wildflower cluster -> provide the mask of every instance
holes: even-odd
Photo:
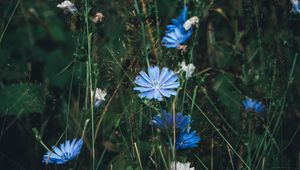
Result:
[[[190,132],[190,128],[191,120],[189,116],[186,116],[181,113],[180,112],[175,115],[175,120],[174,122],[173,115],[165,111],[162,112],[164,113],[154,116],[151,122],[152,125],[158,128],[164,132],[167,132],[173,129],[174,124],[175,122],[175,128],[178,133],[179,131],[179,135],[176,140],[176,148],[177,150],[197,147],[197,145],[201,139],[196,133],[196,131],[194,131]]]
[[[80,153],[81,149],[83,145],[83,139],[76,139],[76,138],[72,140],[73,141],[67,140],[58,146],[52,146],[51,150],[47,148],[47,153],[43,155],[42,163],[47,164],[64,164],[71,160],[75,159]],[[99,108],[104,101],[107,94],[107,92],[98,88],[97,87],[95,91],[91,90],[91,94],[94,108],[95,110]],[[63,1],[63,2],[57,5],[57,7],[63,9],[64,12],[74,14],[78,12],[77,8],[76,8],[75,4],[70,1]],[[95,24],[99,22],[103,22],[104,17],[103,13],[97,12],[92,20]]]
[[[148,75],[142,70],[135,80],[137,87],[133,88],[141,93],[138,95],[142,98],[153,99],[160,101],[162,101],[162,97],[169,97],[172,95],[176,95],[176,91],[174,89],[179,87],[178,77],[173,71],[169,71],[169,69],[163,68],[161,72],[158,66],[148,67]],[[174,121],[173,115],[164,110],[161,115],[157,115],[153,117],[151,124],[156,127],[165,132],[173,128],[175,122],[175,128],[179,131],[179,135],[176,141],[176,149],[180,150],[181,149],[197,147],[198,142],[202,139],[196,134],[196,131],[190,131],[190,125],[191,121],[189,116],[185,116],[181,113],[177,113]]]
[[[42,163],[49,164],[64,164],[69,161],[77,157],[80,153],[80,151],[83,145],[83,140],[81,139],[74,139],[70,142],[68,139],[65,143],[60,144],[60,146],[59,147],[55,146],[52,146],[52,150],[49,150],[43,157]],[[94,109],[95,109],[99,108],[103,101],[104,102],[105,101],[106,91],[96,88],[96,91],[91,91],[91,94],[94,95]]]
[[[180,86],[179,79],[177,73],[164,67],[160,70],[159,66],[148,66],[148,72],[140,71],[139,75],[136,77],[134,82],[136,86],[134,90],[139,92],[139,97],[151,100],[163,101],[165,98],[169,98],[177,95],[178,87]],[[199,142],[201,139],[197,134],[195,130],[193,132],[191,129],[191,120],[190,116],[185,115],[180,112],[174,115],[171,114],[164,109],[160,114],[155,115],[151,121],[150,124],[159,129],[164,133],[170,133],[173,129],[177,135],[175,144],[176,150],[178,150],[197,147]],[[192,27],[197,25],[199,21],[197,17],[193,17],[187,20],[187,7],[185,6],[182,11],[179,17],[171,20],[172,24],[167,26],[167,30],[165,35],[162,40],[162,44],[167,48],[172,48],[183,49],[184,44],[191,36],[193,31]],[[195,65],[191,64],[186,65],[185,62],[182,62],[180,71],[185,72],[185,76],[186,80],[190,78],[195,69]],[[181,164],[172,164],[171,169],[178,167],[180,170]],[[182,166],[183,167],[189,167],[189,163],[187,166]]]
[[[195,66],[191,64],[186,65],[184,61],[181,64],[181,69],[177,72],[176,72],[164,66],[161,70],[158,66],[149,66],[147,72],[143,71],[139,72],[134,81],[135,86],[133,90],[139,92],[138,96],[143,99],[154,100],[160,102],[177,95],[180,84],[179,78],[177,74],[181,71],[185,72],[185,79],[187,80],[192,77],[192,75],[195,70]],[[196,130],[191,130],[191,124],[192,122],[191,117],[180,112],[172,114],[163,109],[162,112],[153,117],[150,123],[157,128],[163,133],[170,133],[173,129],[176,134],[176,143],[174,144],[177,150],[179,150],[197,147],[201,139]],[[167,25],[165,35],[162,39],[162,44],[167,48],[176,48],[184,51],[188,45],[185,45],[192,35],[193,31],[193,27],[197,27],[199,21],[198,17],[194,16],[188,19],[187,18],[188,9],[185,5],[177,19],[172,19],[170,25]],[[70,160],[74,159],[78,156],[83,145],[83,139],[74,139],[71,141],[67,140],[66,142],[59,145],[59,147],[55,146],[44,155],[42,162],[46,164],[64,164]],[[247,111],[253,111],[257,113],[260,113],[264,111],[264,106],[262,103],[252,99],[245,99],[243,102],[244,109]],[[105,100],[107,92],[96,87],[95,91],[91,91],[94,109],[98,109]],[[57,5],[57,7],[62,9],[65,11],[73,14],[77,12],[77,9],[73,3],[69,1],[65,1]],[[190,167],[190,163],[185,164],[178,162],[172,162],[170,168],[173,169],[195,169]],[[95,16],[92,20],[95,24],[103,21],[104,17],[103,13],[97,12]],[[293,11],[299,11],[299,3],[293,0],[292,0],[293,6]]]
[[[163,38],[162,40],[162,44],[167,48],[176,48],[181,50],[185,50],[186,46],[184,45],[183,44],[187,42],[187,41],[191,36],[193,32],[192,26],[197,26],[199,21],[198,17],[193,17],[187,20],[187,15],[188,9],[186,5],[181,12],[180,16],[176,19],[172,19],[171,22],[172,24],[167,26],[166,34]]]

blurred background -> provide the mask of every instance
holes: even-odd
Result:
[[[152,65],[166,66],[178,71],[181,62],[193,63],[196,67],[194,75],[187,83],[186,92],[180,91],[179,98],[186,93],[189,98],[183,102],[178,101],[177,106],[185,113],[191,115],[194,127],[202,139],[198,148],[176,153],[180,161],[188,161],[197,169],[241,169],[245,168],[229,146],[200,112],[205,114],[245,160],[252,169],[300,169],[300,132],[300,77],[299,73],[300,25],[300,14],[291,11],[292,6],[289,0],[230,0],[226,1],[200,0],[189,0],[187,4],[189,11],[188,16],[199,16],[200,22],[188,44],[188,51],[183,54],[175,49],[165,49],[160,43],[166,27],[172,18],[177,18],[184,5],[184,1],[164,0],[88,0],[88,14],[90,38],[87,38],[84,1],[78,0],[72,1],[78,10],[76,14],[66,13],[55,6],[62,1],[52,0],[0,0],[0,7],[0,150],[0,169],[91,169],[91,141],[89,125],[84,136],[85,145],[78,159],[62,166],[42,165],[42,155],[47,151],[36,138],[37,133],[48,147],[68,139],[80,137],[83,131],[85,121],[90,118],[90,111],[86,105],[90,102],[87,96],[87,41],[93,45],[91,50],[94,87],[108,90],[107,100],[95,113],[96,141],[95,139],[97,165],[98,169],[140,169],[133,147],[134,142],[138,143],[144,169],[163,169],[163,161],[156,145],[163,145],[149,124],[151,116],[154,112],[141,101],[133,90],[132,82],[139,71],[147,67],[145,57],[148,56]],[[242,100],[246,97],[257,99],[265,105],[266,110],[262,115],[243,118]],[[244,132],[243,126],[249,119],[256,122],[252,135]],[[101,12],[104,16],[104,21],[97,23],[92,23],[96,12]],[[163,103],[164,108],[171,108],[171,103]],[[167,153],[165,145],[162,152]]]

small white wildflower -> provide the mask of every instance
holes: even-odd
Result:
[[[296,13],[300,13],[300,5],[298,0],[290,0],[290,1],[292,5],[292,7],[291,12]]]
[[[183,26],[186,31],[188,30],[193,26],[198,27],[199,22],[199,18],[195,16],[192,17],[185,22]]]
[[[57,5],[57,7],[63,9],[65,13],[69,12],[73,14],[77,12],[77,8],[75,7],[74,3],[71,2],[66,0],[66,1],[63,2]]]
[[[103,21],[104,19],[104,15],[102,13],[98,12],[94,15],[96,16],[91,20],[95,23],[98,23]]]
[[[190,164],[192,163],[188,162],[187,163],[175,162],[177,163],[173,162],[171,164],[170,170],[195,170],[195,168],[194,167],[190,167]]]
[[[195,69],[195,66],[192,64],[188,64],[187,66],[184,60],[181,64],[181,70],[185,72],[186,74],[185,75],[186,79],[190,79],[188,78],[192,77],[192,75]]]
[[[99,89],[101,88],[96,88],[96,90],[94,100],[94,107],[97,108],[101,105],[104,100],[105,102],[105,97],[107,94],[108,93],[104,90]],[[92,90],[92,94],[94,95],[94,93]]]

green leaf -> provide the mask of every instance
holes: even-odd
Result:
[[[213,88],[217,95],[215,96],[218,96],[219,100],[226,108],[226,110],[228,110],[231,116],[229,117],[231,118],[233,122],[239,122],[240,118],[240,107],[241,107],[240,103],[241,103],[240,95],[237,90],[237,89],[234,85],[234,79],[231,77],[229,77],[224,75],[222,76],[217,77],[216,81],[213,87]]]
[[[0,90],[0,113],[8,115],[18,116],[22,116],[29,113],[39,113],[43,112],[45,101],[45,97],[44,88],[42,85],[32,84],[27,83],[25,84],[17,84],[5,87]]]

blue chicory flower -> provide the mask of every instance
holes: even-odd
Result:
[[[160,129],[161,130],[172,129],[173,127],[173,115],[164,110],[162,114],[163,115],[158,115],[154,116],[151,122],[152,125]],[[175,121],[175,126],[177,130],[183,131],[191,122],[190,117],[188,116],[186,116],[179,112],[179,113],[176,114]]]
[[[190,129],[189,127],[186,131],[182,131],[179,135],[176,140],[176,150],[179,150],[189,148],[193,148],[197,147],[199,142],[201,139],[196,133],[196,131],[191,131],[190,133]]]
[[[251,110],[257,113],[260,113],[264,111],[264,105],[260,102],[256,100],[252,99],[245,99],[243,102],[244,109],[248,111]]]
[[[173,31],[176,27],[183,26],[187,19],[187,14],[188,10],[187,6],[184,6],[184,7],[181,12],[178,18],[176,19],[171,19],[171,23],[174,25],[168,25],[167,28],[167,32],[169,32]]]
[[[179,87],[180,85],[179,81],[178,80],[178,76],[172,71],[165,67],[160,71],[159,67],[158,66],[154,66],[154,67],[149,66],[148,69],[148,74],[147,74],[143,71],[142,70],[136,78],[134,82],[134,83],[139,86],[133,89],[140,92],[139,97],[144,98],[151,99],[155,99],[159,101],[163,101],[163,96],[168,98],[173,95],[175,96],[177,93],[175,89]]]
[[[291,0],[292,7],[291,12],[296,13],[300,13],[300,4],[298,0]]]
[[[54,151],[48,151],[43,157],[42,163],[49,164],[64,164],[70,160],[71,160],[78,156],[83,145],[83,141],[82,139],[78,139],[74,138],[71,143],[68,139],[65,143],[60,144],[60,146],[59,147],[55,146],[52,146],[52,150]]]
[[[188,8],[185,6],[182,11],[180,15],[177,19],[172,19],[171,21],[172,25],[169,25],[167,26],[166,35],[163,37],[162,42],[163,45],[168,48],[179,48],[179,46],[183,44],[191,37],[192,33],[192,28],[191,28],[187,30],[183,27],[184,24],[187,19],[187,14]]]

